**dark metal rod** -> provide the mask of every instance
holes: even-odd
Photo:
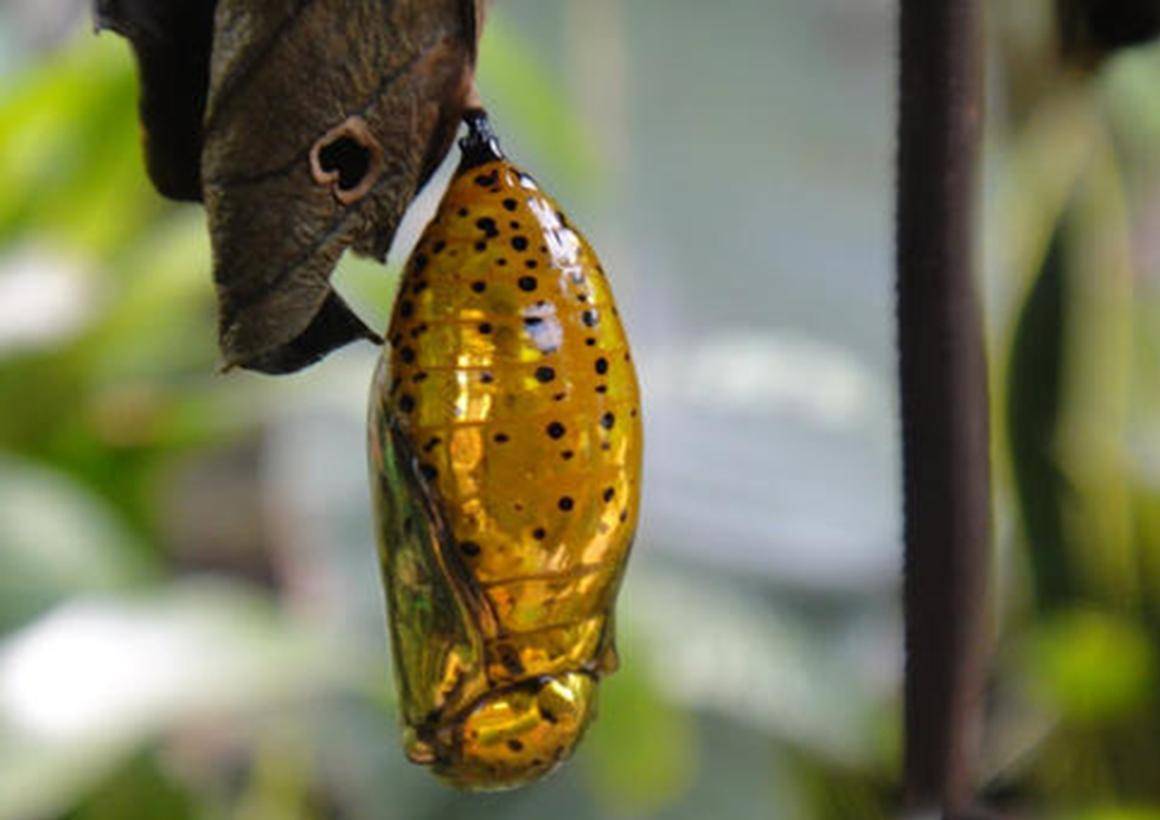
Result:
[[[939,810],[941,817],[960,817],[972,802],[975,748],[979,737],[986,643],[984,623],[990,547],[989,437],[987,379],[982,318],[974,281],[983,81],[981,0],[902,0],[899,27],[901,65],[899,95],[897,219],[897,312],[902,420],[905,521],[905,569],[904,592],[906,642],[904,771],[906,798],[910,809]]]

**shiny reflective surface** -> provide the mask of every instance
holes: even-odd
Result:
[[[370,453],[398,684],[409,757],[463,788],[515,787],[544,775],[570,754],[595,712],[596,681],[616,668],[612,610],[637,522],[641,449],[639,393],[629,350],[605,275],[590,247],[530,178],[499,158],[460,170],[407,266],[371,397]]]

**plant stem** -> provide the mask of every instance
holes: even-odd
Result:
[[[942,810],[944,816],[959,817],[972,802],[974,753],[980,730],[985,651],[984,627],[990,536],[989,445],[987,382],[982,317],[975,289],[976,212],[983,92],[981,0],[902,0],[899,29],[901,53],[897,220],[897,284],[905,507],[905,605],[907,661],[905,677],[905,789],[910,808]]]

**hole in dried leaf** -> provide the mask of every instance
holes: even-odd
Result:
[[[322,147],[319,153],[319,164],[324,172],[338,172],[338,190],[349,191],[357,187],[364,178],[370,167],[370,151],[349,137],[342,137]]]
[[[331,187],[336,199],[343,204],[350,204],[359,200],[371,190],[381,173],[382,167],[382,152],[381,147],[362,118],[355,115],[324,135],[314,145],[310,154],[311,171],[316,182]]]

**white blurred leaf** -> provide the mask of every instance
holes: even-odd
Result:
[[[782,608],[771,607],[767,598],[712,576],[669,570],[645,569],[637,565],[628,583],[620,620],[640,645],[655,648],[648,660],[654,667],[654,676],[668,697],[689,707],[714,712],[853,767],[879,763],[884,753],[882,727],[889,718],[901,662],[894,619],[851,620],[824,631]]]
[[[358,685],[363,670],[332,640],[326,640],[279,613],[265,598],[240,587],[204,581],[183,583],[138,600],[97,597],[74,600],[17,633],[0,646],[0,817],[46,816],[65,807],[138,746],[161,733],[202,719],[262,709],[331,689]]]
[[[78,259],[48,246],[42,247],[30,244],[9,250],[0,255],[0,357],[31,348],[46,347],[72,337],[84,327],[96,308],[95,291],[91,277]]]
[[[0,456],[0,598],[3,612],[17,615],[74,592],[104,590],[126,586],[143,574],[140,546],[134,537],[96,497],[60,473],[11,458]]]

